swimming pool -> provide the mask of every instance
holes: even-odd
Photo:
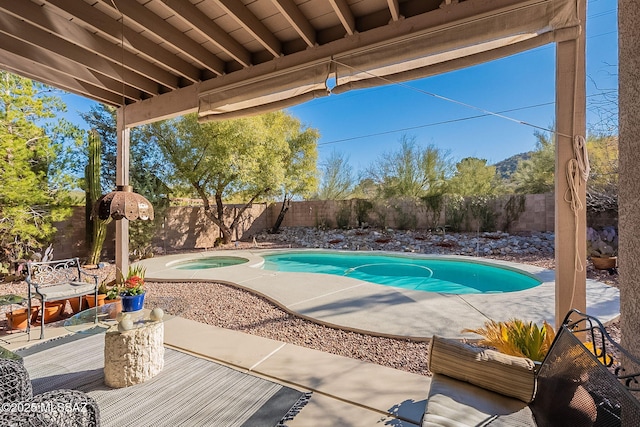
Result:
[[[196,270],[216,268],[225,267],[242,264],[248,262],[248,259],[240,257],[226,256],[214,256],[210,257],[207,257],[191,259],[190,260],[177,262],[170,265],[171,268],[181,270]]]
[[[264,269],[275,271],[320,273],[344,276],[378,284],[422,291],[455,294],[501,293],[520,291],[540,285],[541,281],[526,272],[485,262],[450,258],[408,257],[389,255],[334,252],[287,252],[278,254],[264,255]]]

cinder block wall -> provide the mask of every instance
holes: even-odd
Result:
[[[206,215],[203,208],[198,206],[176,206],[167,208],[152,240],[155,251],[167,253],[181,250],[204,249],[212,248],[221,231]],[[308,201],[292,202],[283,222],[282,227],[323,227],[332,228],[345,221],[351,227],[357,227],[357,199],[344,201]],[[408,200],[389,200],[385,201],[372,201],[372,206],[367,212],[367,223],[372,226],[381,227],[426,229],[430,226],[427,209],[424,204]],[[527,195],[525,199],[525,211],[510,226],[509,232],[554,231],[554,219],[555,205],[554,194],[545,194]],[[54,243],[54,258],[59,259],[75,256],[86,257],[89,249],[85,243],[85,214],[84,207],[76,207],[70,220],[54,224],[58,230]],[[282,206],[281,202],[267,204],[253,204],[243,214],[236,233],[233,240],[247,240],[256,234],[273,226]],[[106,260],[113,258],[115,229],[113,222],[108,228],[103,254]],[[599,213],[596,226],[608,225],[617,222],[616,212]],[[242,205],[228,205],[225,210],[228,224]],[[500,215],[496,222],[500,231],[505,221]],[[446,225],[444,213],[441,213],[438,225]],[[469,224],[471,230],[477,229],[477,224]],[[502,207],[505,200],[496,202]]]

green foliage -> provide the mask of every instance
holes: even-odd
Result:
[[[425,196],[421,198],[426,208],[426,215],[429,228],[435,228],[439,225],[439,221],[441,216],[443,207],[445,202],[445,196],[442,194],[432,194],[434,195]]]
[[[339,208],[336,214],[336,223],[338,228],[346,229],[349,228],[351,215],[351,200],[344,200],[339,203]]]
[[[451,169],[451,163],[449,159],[449,153],[430,145],[425,148],[419,147],[415,139],[403,136],[400,141],[400,147],[398,151],[384,154],[368,169],[368,176],[375,182],[379,189],[379,196],[386,198],[397,198],[401,197],[418,198],[432,194],[439,194],[443,192],[443,188]]]
[[[369,215],[373,207],[373,203],[368,200],[361,199],[357,199],[355,203],[356,217],[357,223],[359,227],[362,227],[364,224],[369,222]]]
[[[55,119],[57,113],[66,108],[59,98],[48,95],[52,91],[44,85],[0,70],[0,249],[0,265],[6,266],[13,261],[29,256],[50,242],[56,230],[51,223],[65,219],[70,215],[72,201],[69,191],[76,183],[64,168],[65,143],[78,137],[81,131],[62,120]]]
[[[175,185],[183,188],[203,201],[205,213],[221,230],[224,243],[229,243],[245,211],[256,199],[268,196],[287,186],[286,175],[288,171],[307,170],[313,162],[313,150],[301,149],[292,155],[291,147],[310,147],[317,136],[316,131],[301,132],[299,122],[288,117],[282,111],[253,117],[200,124],[195,113],[177,119],[151,124],[149,134],[152,141],[157,143],[171,168],[171,181]],[[241,197],[248,202],[237,210],[229,225],[226,221],[224,200],[232,196]],[[291,139],[297,139],[296,143],[289,144]],[[290,166],[294,159],[298,166]],[[311,159],[299,159],[308,155]],[[215,201],[213,207],[209,200]],[[291,189],[292,181],[288,181]]]
[[[468,198],[467,205],[472,217],[478,221],[478,226],[480,231],[495,231],[496,229],[497,213],[495,209],[495,198],[490,196],[476,196]]]
[[[320,135],[316,129],[303,128],[300,122],[295,118],[281,112],[265,116],[267,126],[275,135],[285,139],[289,148],[283,155],[282,161],[285,169],[283,181],[280,187],[282,202],[282,208],[271,232],[277,232],[288,210],[291,200],[295,197],[307,197],[316,190],[318,185],[317,174],[317,141]]]
[[[595,191],[605,193],[611,193],[611,189],[617,187],[618,179],[618,140],[617,136],[611,135],[591,135],[587,140],[587,146],[591,170],[588,182],[589,191]]]
[[[397,228],[401,230],[406,230],[415,229],[417,226],[417,218],[414,213],[410,213],[405,210],[402,205],[394,205],[395,215],[395,223]]]
[[[272,135],[273,139],[286,142],[289,148],[283,151],[281,161],[284,168],[284,177],[281,184],[281,193],[285,199],[295,197],[307,197],[316,190],[318,185],[317,172],[317,142],[319,135],[317,129],[303,127],[299,120],[282,112],[268,114],[264,116],[265,125]]]
[[[464,223],[467,217],[467,208],[464,197],[457,195],[447,195],[445,199],[445,218],[446,224],[450,229],[452,231],[457,232],[461,231],[463,223]]]
[[[516,193],[523,194],[540,194],[553,191],[555,185],[554,181],[555,161],[555,136],[550,138],[542,132],[536,131],[535,135],[537,139],[537,149],[531,155],[529,159],[519,162],[517,170],[513,175],[511,181],[515,188]]]
[[[555,332],[552,326],[545,321],[541,327],[531,322],[527,322],[517,319],[513,319],[505,322],[498,322],[491,320],[486,322],[484,328],[472,329],[465,329],[461,332],[466,332],[475,333],[485,338],[478,343],[492,347],[505,354],[528,358],[534,361],[542,362],[548,352],[555,337]]]
[[[130,183],[136,192],[143,195],[150,201],[154,208],[155,219],[151,221],[132,221],[129,226],[129,244],[130,252],[137,258],[144,258],[152,255],[152,248],[151,243],[156,231],[161,225],[164,218],[164,212],[168,206],[168,197],[170,190],[167,185],[170,169],[162,157],[162,153],[157,145],[148,143],[152,137],[149,126],[141,126],[131,129],[130,135]],[[84,119],[99,136],[102,143],[100,180],[102,188],[115,189],[117,139],[116,126],[116,109],[103,105],[94,106],[88,113],[81,115]]]
[[[456,164],[456,170],[453,177],[448,182],[448,193],[457,194],[464,197],[473,196],[482,196],[495,194],[497,190],[496,181],[496,167],[487,165],[485,159],[467,157]]]
[[[348,198],[351,194],[354,187],[355,180],[349,162],[349,157],[334,150],[330,155],[320,166],[320,174],[321,178],[317,194],[312,198],[320,200],[343,200]]]
[[[86,198],[87,223],[90,229],[89,240],[91,243],[91,248],[88,261],[88,264],[98,264],[106,235],[107,225],[111,219],[104,221],[97,218],[91,218],[92,209],[97,200],[102,194],[100,179],[101,161],[101,142],[99,134],[95,130],[91,130],[88,136],[88,162],[85,170]]]
[[[370,178],[361,178],[352,191],[352,197],[360,199],[373,199],[377,196],[378,192],[378,188],[376,183]]]

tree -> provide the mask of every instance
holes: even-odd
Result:
[[[319,187],[314,199],[323,200],[344,200],[350,196],[354,187],[355,179],[349,164],[349,157],[337,151],[332,151],[328,158],[321,163],[320,174],[320,182]]]
[[[198,123],[196,114],[190,114],[177,119],[152,124],[149,129],[154,141],[158,144],[171,168],[173,182],[178,185],[182,185],[202,200],[206,216],[221,229],[222,243],[229,243],[246,209],[258,198],[266,196],[282,185],[286,169],[282,160],[289,151],[289,144],[279,133],[272,130],[268,125],[274,113],[266,115],[218,122]],[[237,194],[248,200],[243,206],[232,213],[225,210],[224,199]],[[228,214],[231,219],[230,224],[226,219]],[[214,207],[209,201],[213,197]]]
[[[537,143],[536,150],[532,152],[530,158],[519,162],[518,167],[512,176],[511,182],[515,188],[515,193],[526,194],[539,194],[553,191],[555,185],[554,181],[555,163],[555,136],[549,137],[543,132],[537,131],[533,133],[537,139]]]
[[[440,194],[444,191],[445,182],[449,175],[452,168],[449,151],[444,151],[432,145],[422,148],[418,146],[415,137],[408,137],[404,134],[400,141],[400,147],[398,151],[387,153],[379,158],[368,170],[368,175],[379,187],[381,196],[385,198],[400,197],[418,198],[431,195]]]
[[[484,159],[469,157],[463,159],[456,164],[456,171],[448,183],[448,192],[460,195],[464,197],[471,196],[482,196],[495,194],[497,190],[496,179],[496,167],[486,165],[487,161]]]
[[[148,125],[130,129],[130,158],[129,173],[130,183],[136,192],[145,196],[154,207],[155,217],[154,221],[132,221],[129,228],[130,250],[137,257],[145,257],[149,255],[155,230],[163,220],[163,212],[168,206],[168,199],[169,189],[166,183],[168,172],[160,149],[154,144],[149,143],[150,137]],[[80,115],[99,136],[102,142],[100,182],[102,188],[108,191],[115,188],[117,140],[116,121],[116,109],[105,105],[101,104],[92,107],[89,112]],[[88,152],[87,146],[84,152]]]
[[[591,170],[588,182],[589,191],[609,192],[612,191],[616,194],[615,188],[617,188],[618,178],[618,136],[610,135],[598,134],[600,135],[591,135],[587,140],[587,146],[590,165]]]
[[[284,178],[280,188],[282,203],[281,210],[271,231],[277,233],[288,210],[292,199],[296,196],[305,197],[317,189],[317,142],[319,135],[317,130],[308,128],[303,129],[299,120],[282,112],[266,115],[267,126],[274,134],[274,138],[282,138],[288,143],[288,149],[284,154],[282,161],[285,169]]]
[[[64,169],[60,158],[64,156],[64,142],[80,137],[80,131],[63,120],[56,119],[56,114],[65,111],[66,107],[58,97],[51,95],[51,89],[39,83],[2,71],[0,75],[0,168],[0,258],[0,269],[5,270],[12,262],[38,251],[52,239],[56,230],[51,223],[65,219],[71,213],[70,208],[72,201],[69,190],[77,183]]]

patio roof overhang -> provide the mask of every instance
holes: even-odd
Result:
[[[30,0],[26,1],[0,0],[0,68],[118,108],[119,139],[117,185],[128,185],[128,131],[130,127],[197,111],[202,120],[217,120],[278,109],[328,94],[327,79],[335,79],[334,93],[434,75],[503,57],[549,43],[557,43],[556,118],[558,137],[556,176],[556,245],[559,321],[571,306],[584,309],[585,272],[576,272],[574,260],[585,256],[584,245],[573,243],[584,241],[584,211],[575,217],[564,201],[566,164],[573,156],[573,137],[585,134],[584,69],[584,44],[585,0]],[[127,221],[117,221],[117,264],[126,269],[128,250]],[[576,195],[584,200],[584,187]]]
[[[203,0],[98,0],[38,0],[24,1],[0,0],[0,64],[5,69],[100,102],[115,106],[129,105],[126,126],[132,126],[195,111],[204,119],[219,119],[277,109],[329,94],[326,82],[331,76],[337,80],[333,93],[437,74],[502,57],[545,44],[576,37],[580,27],[575,1],[569,0],[325,0]]]

